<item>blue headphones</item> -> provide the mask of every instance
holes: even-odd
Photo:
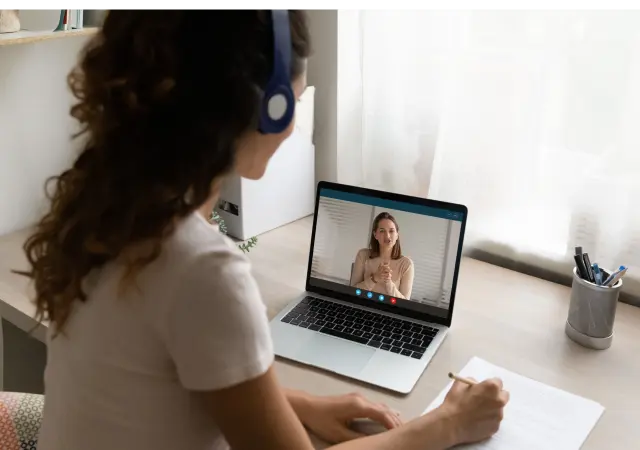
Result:
[[[292,121],[295,109],[295,100],[290,80],[291,68],[291,58],[292,48],[288,10],[272,10],[272,21],[274,41],[274,57],[272,74],[264,89],[264,94],[261,105],[259,125],[259,131],[264,134],[276,134],[285,130]]]

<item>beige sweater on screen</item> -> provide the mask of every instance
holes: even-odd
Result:
[[[362,249],[357,254],[351,279],[351,285],[365,290],[383,294],[393,297],[405,299],[410,299],[414,276],[414,265],[410,258],[403,256],[396,260],[385,261],[382,257],[369,258],[369,249]],[[376,273],[380,264],[388,262],[392,272],[391,282],[379,281],[376,284],[372,279],[372,275]]]

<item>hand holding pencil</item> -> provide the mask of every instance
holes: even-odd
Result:
[[[494,378],[480,382],[470,378],[463,377],[450,373],[449,377],[455,380],[441,407],[449,414],[456,424],[457,434],[456,445],[481,441],[490,437],[497,432],[503,417],[503,410],[509,400],[509,393],[503,389],[502,380]]]

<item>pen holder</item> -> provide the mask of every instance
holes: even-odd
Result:
[[[565,332],[572,340],[585,347],[602,350],[610,347],[612,342],[615,316],[620,289],[623,285],[621,278],[614,286],[608,287],[600,286],[583,279],[578,275],[576,267],[574,268],[570,302],[568,316],[565,328]]]

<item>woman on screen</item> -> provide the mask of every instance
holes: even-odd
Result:
[[[369,248],[360,250],[357,254],[351,280],[351,285],[365,290],[385,294],[395,298],[410,299],[414,276],[414,266],[411,259],[402,255],[399,233],[399,227],[395,218],[387,212],[382,212],[374,219],[372,227]]]

